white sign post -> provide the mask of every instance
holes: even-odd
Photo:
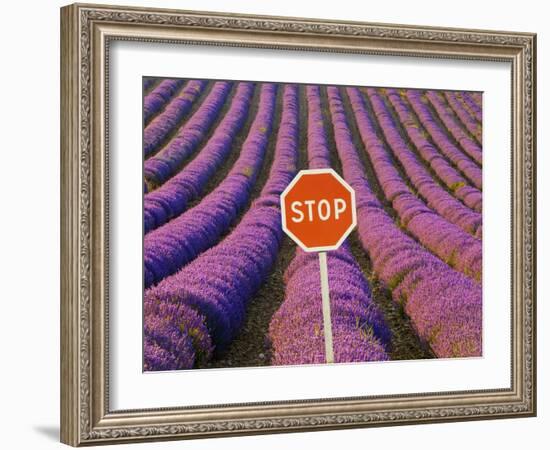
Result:
[[[333,341],[332,334],[331,316],[330,295],[328,276],[327,255],[324,251],[319,253],[320,274],[321,286],[322,306],[323,314],[323,324],[325,345],[326,363],[334,363]]]

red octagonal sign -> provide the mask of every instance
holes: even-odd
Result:
[[[319,252],[337,249],[343,242],[356,225],[355,193],[351,187],[332,169],[301,170],[284,191],[281,196],[282,228],[306,252]]]

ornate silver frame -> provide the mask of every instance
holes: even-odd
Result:
[[[74,446],[166,439],[191,438],[449,421],[528,416],[536,415],[535,261],[536,257],[536,174],[535,141],[536,35],[527,33],[458,29],[214,13],[77,4],[61,8],[61,441]],[[512,275],[512,384],[509,389],[302,401],[152,410],[110,411],[108,398],[107,265],[107,151],[106,71],[109,43],[115,39],[166,42],[196,42],[217,45],[446,58],[507,61],[512,65]]]

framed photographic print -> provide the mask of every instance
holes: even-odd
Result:
[[[71,445],[99,444],[526,416],[536,415],[535,274],[535,139],[536,35],[528,33],[457,29],[76,4],[61,9],[62,171],[61,440]]]

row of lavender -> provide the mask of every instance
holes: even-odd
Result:
[[[236,227],[222,242],[206,251],[174,275],[165,278],[157,285],[145,292],[145,336],[144,365],[146,370],[165,370],[189,368],[200,366],[210,359],[214,353],[225,349],[241,328],[244,319],[247,304],[271,270],[275,261],[282,237],[279,203],[280,194],[296,174],[299,117],[297,87],[289,85],[284,87],[282,116],[278,128],[274,159],[267,182],[261,193]],[[275,96],[276,85],[265,85],[261,86],[267,97]],[[263,103],[274,106],[270,98]],[[269,135],[271,127],[263,133]]]
[[[150,120],[144,131],[144,156],[148,157],[158,151],[167,138],[189,112],[193,104],[202,92],[207,83],[201,80],[190,80],[176,98],[172,99],[168,105],[157,116]],[[155,92],[146,97],[144,103],[146,106],[155,100],[150,98]],[[185,130],[182,128],[179,134],[184,134]]]
[[[177,132],[162,149],[162,151],[148,158],[144,164],[144,175],[148,183],[154,186],[160,185],[176,173],[181,166],[197,149],[218,116],[232,87],[232,82],[216,82],[211,91],[199,108]],[[171,102],[169,107],[162,114],[155,119],[154,123],[176,122],[180,119],[181,111],[191,106],[204,83],[199,81],[200,86],[194,86],[193,92],[189,92],[185,97],[181,97],[182,102],[185,102],[185,107],[176,108],[174,112],[174,118],[169,121],[163,116],[172,112],[171,108],[175,101]],[[161,138],[151,131],[155,137],[151,140],[158,146],[157,141],[163,140],[173,127],[171,125],[167,127],[159,127],[163,131],[159,134]],[[145,129],[145,154],[148,155],[148,138],[151,125]]]
[[[402,166],[413,187],[425,199],[425,203],[445,220],[480,238],[482,218],[480,213],[471,210],[443,188],[429,172],[407,144],[399,129],[399,122],[393,117],[379,92],[375,89],[369,88],[367,92],[375,115],[384,136],[396,159]]]
[[[404,94],[416,114],[421,124],[429,135],[429,137],[441,152],[441,154],[457,167],[472,184],[478,189],[482,190],[482,172],[480,166],[466,155],[457,142],[446,132],[444,127],[440,125],[437,117],[429,106],[427,98],[423,96],[420,91],[412,90],[407,90]]]
[[[397,226],[384,209],[370,187],[365,175],[364,168],[351,134],[339,89],[328,88],[329,102],[337,149],[342,165],[344,177],[356,192],[358,215],[358,229],[360,240],[373,263],[375,273],[391,290],[394,300],[402,306],[414,325],[420,337],[427,343],[438,357],[466,356],[479,356],[481,351],[482,295],[481,287],[470,278],[452,269]],[[345,95],[357,99],[357,88],[347,88]],[[364,137],[364,147],[371,148],[371,142]]]
[[[471,134],[466,131],[460,122],[453,114],[452,108],[446,105],[440,93],[433,91],[428,91],[426,95],[438,114],[439,118],[455,139],[470,157],[479,164],[482,164],[482,152],[480,143],[481,126],[479,129],[479,141],[474,138]]]
[[[247,242],[245,230],[270,234],[279,195],[286,185],[281,182],[296,166],[292,164],[276,168],[278,155],[266,187],[231,234],[217,245],[222,235],[230,228],[249,201],[273,126],[276,85],[262,85],[258,110],[238,160],[225,180],[195,207],[186,211],[187,202],[200,197],[206,183],[224,161],[245,121],[254,89],[253,83],[240,83],[235,87],[223,82],[214,85],[197,107],[197,97],[191,102],[197,109],[158,153],[148,159],[153,190],[145,196],[147,233],[145,246],[146,286],[153,286],[146,294],[146,369],[153,370],[199,366],[210,358],[214,349],[223,349],[232,339],[242,323],[246,304],[270,269],[277,254],[279,238],[252,243],[252,232]],[[365,98],[358,90],[350,90],[349,95],[360,133],[384,191],[398,213],[406,234],[387,218],[398,232],[415,243],[430,269],[426,284],[416,268],[389,279],[376,272],[403,299],[405,295],[433,307],[416,286],[434,286],[432,292],[443,292],[451,286],[434,279],[438,271],[457,287],[465,280],[480,289],[473,281],[453,270],[408,236],[415,238],[452,266],[479,281],[481,277],[480,220],[476,222],[481,206],[480,187],[473,180],[481,167],[463,153],[450,135],[431,133],[438,125],[423,101],[391,91],[387,94],[371,90]],[[329,256],[330,277],[335,279],[333,291],[336,355],[337,361],[387,359],[389,332],[372,300],[369,285],[345,246]],[[273,363],[286,364],[320,361],[323,347],[317,284],[316,259],[306,254],[298,255],[286,274],[287,296],[280,311],[274,316],[271,337],[275,349]],[[309,87],[308,95],[308,147],[310,167],[328,167],[328,151],[318,97],[320,89]],[[428,334],[422,331],[427,322],[420,321],[417,329],[438,355],[479,354],[479,347],[472,344],[480,335],[454,343],[455,324],[442,311],[438,317],[447,320],[446,330],[435,333],[433,322]],[[283,116],[277,137],[277,155],[282,147],[296,145],[296,129],[290,138],[291,120],[297,128],[297,87],[286,86],[284,96]],[[459,97],[464,111],[475,121],[477,100],[466,95]],[[394,121],[397,115],[405,125],[406,134],[418,151],[420,158],[415,157]],[[404,166],[406,179],[396,170],[386,177],[384,161],[395,164],[394,157]],[[333,88],[328,88],[336,137],[337,117]],[[426,225],[445,228],[436,237],[421,231]],[[444,307],[450,312],[457,313],[456,295]],[[216,271],[217,259],[235,270]],[[149,124],[156,122],[170,109],[169,102]],[[397,289],[402,277],[413,279],[410,286]],[[476,328],[476,315],[466,309],[473,321],[464,333]],[[185,160],[200,147],[199,155],[184,167]],[[411,201],[411,189],[417,189],[422,198]],[[243,278],[243,270],[265,267]],[[231,104],[225,115],[219,113],[226,100]],[[345,168],[340,139],[337,150]],[[270,206],[260,216],[259,205]],[[414,127],[407,126],[404,116],[415,123]],[[454,215],[449,203],[462,212]],[[453,191],[464,205],[447,193]],[[263,252],[264,265],[256,260]],[[206,138],[217,119],[219,124]],[[365,244],[366,249],[376,266],[376,261]],[[413,132],[425,125],[427,131]],[[434,183],[433,173],[442,181]],[[392,197],[391,190],[397,188],[398,193]],[[278,172],[280,181],[272,181]],[[269,222],[264,231],[264,218]]]
[[[201,150],[197,157],[193,160],[179,172],[157,189],[144,196],[144,232],[146,233],[162,225],[186,210],[189,202],[201,195],[208,181],[224,161],[231,150],[234,139],[242,128],[248,115],[253,93],[255,87],[253,83],[242,83],[238,86],[235,96],[227,113],[214,132],[212,136]]]
[[[167,79],[161,81],[154,89],[151,93],[144,98],[143,113],[143,117],[146,124],[150,121],[152,117],[160,112],[174,95],[184,84],[184,80],[180,79]]]
[[[196,206],[186,211],[164,225],[146,234],[144,241],[144,275],[146,288],[160,281],[178,270],[201,253],[217,243],[220,237],[233,223],[248,203],[251,192],[263,162],[273,124],[277,87],[273,84],[262,84],[258,110],[241,150],[239,158],[225,179]]]
[[[406,91],[401,91],[401,93],[394,89],[385,89],[387,99],[393,107],[406,134],[413,144],[422,158],[433,172],[435,177],[440,179],[442,185],[467,206],[477,213],[481,213],[482,209],[482,192],[475,186],[470,186],[466,176],[461,174],[459,169],[454,167],[438,150],[422,127],[419,121],[413,112],[406,99]],[[424,171],[423,175],[428,176]],[[460,205],[458,209],[463,209]]]
[[[375,90],[368,89],[368,98],[364,97],[358,88],[349,89],[350,101],[360,134],[386,199],[390,201],[397,214],[400,224],[427,248],[452,267],[480,281],[482,273],[482,248],[481,241],[440,215],[421,200],[409,186],[398,170],[395,160],[390,153],[392,149],[396,153],[407,150],[398,133],[391,133],[389,121],[380,117],[380,110],[378,117],[382,122],[382,131],[387,141],[387,146],[379,135],[375,120],[376,113],[369,114],[367,101],[375,99],[376,94]],[[410,169],[422,167],[419,165]]]

